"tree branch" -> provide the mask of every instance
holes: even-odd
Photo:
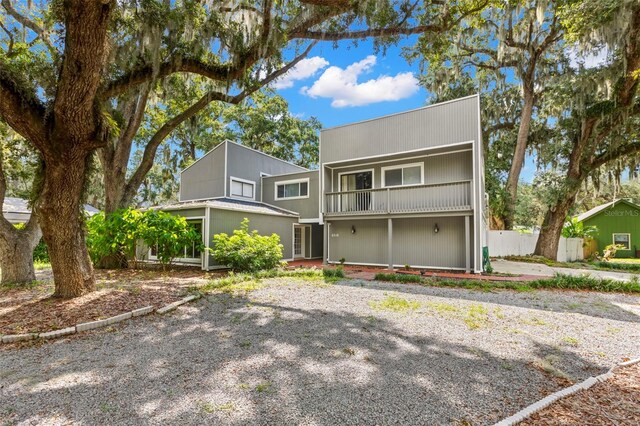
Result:
[[[41,151],[45,149],[46,134],[45,123],[46,110],[34,94],[21,87],[18,79],[2,67],[2,63],[0,63],[0,117],[16,132],[28,140]]]
[[[311,43],[304,52],[299,55],[285,66],[270,74],[265,78],[246,88],[241,93],[234,95],[213,91],[208,92],[195,103],[185,110],[165,123],[151,138],[145,147],[141,161],[136,170],[127,183],[124,193],[123,198],[128,204],[132,200],[151,168],[155,159],[157,149],[171,132],[184,122],[197,114],[213,101],[220,101],[232,104],[237,104],[241,102],[256,91],[272,82],[286,73],[307,56],[316,43]]]
[[[25,27],[33,31],[37,36],[36,38],[40,38],[45,44],[49,50],[53,57],[57,56],[57,51],[51,42],[49,36],[49,32],[37,24],[36,22],[21,14],[14,8],[10,0],[3,0],[0,2],[9,15],[13,17],[14,19]]]

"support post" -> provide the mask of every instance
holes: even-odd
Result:
[[[465,269],[466,273],[470,273],[471,269],[471,257],[470,228],[470,216],[464,216],[465,226]]]
[[[329,250],[330,226],[330,222],[326,221],[324,222],[323,233],[323,265],[327,265],[328,264],[329,256]]]
[[[392,245],[393,237],[393,222],[391,218],[388,218],[388,268],[389,270],[393,270],[393,243]]]

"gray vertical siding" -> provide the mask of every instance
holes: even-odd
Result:
[[[387,244],[387,219],[381,220],[358,220],[334,221],[330,222],[328,239],[329,261],[334,262],[339,262],[342,257],[348,263],[382,264],[386,262]],[[351,226],[355,226],[356,232],[352,235],[351,230]]]
[[[307,169],[253,150],[238,144],[227,141],[227,194],[230,194],[230,178],[235,177],[256,182],[255,193],[256,201],[260,201],[261,187],[261,173],[265,173],[269,175],[278,175],[299,172],[306,172]]]
[[[465,261],[464,216],[450,217],[393,218],[393,263],[397,268],[408,264],[415,267],[465,269]],[[332,221],[329,230],[329,262],[339,262],[342,257],[349,263],[358,263],[387,265],[387,220],[369,219]],[[434,234],[434,224],[438,224],[439,232]],[[356,234],[350,233],[353,225],[356,229]]]
[[[224,187],[225,183],[224,172],[224,168],[226,144],[222,143],[194,163],[180,174],[180,200],[183,201],[219,197],[224,197]]]
[[[303,172],[262,178],[262,202],[298,213],[301,219],[316,219],[320,216],[318,203],[319,201],[319,172],[316,170]],[[276,200],[275,185],[277,182],[288,181],[299,179],[309,179],[308,197],[299,199],[287,200]]]
[[[321,156],[323,164],[371,156],[377,156],[432,147],[456,144],[461,142],[478,140],[478,107],[477,96],[464,98],[415,110],[348,125],[322,130],[321,135]]]
[[[256,214],[238,211],[215,209],[210,209],[210,225],[209,246],[213,248],[213,235],[220,233],[232,234],[234,230],[239,229],[241,222],[245,217],[249,219],[250,223],[250,230],[256,230],[263,235],[270,235],[274,232],[280,236],[280,241],[283,246],[283,259],[291,259],[293,256],[293,225],[297,222],[297,218],[290,217]],[[212,268],[219,266],[211,256],[208,264]]]

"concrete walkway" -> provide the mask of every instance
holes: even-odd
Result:
[[[517,262],[500,259],[496,259],[491,262],[495,272],[522,275],[532,275],[544,277],[553,277],[556,273],[575,276],[589,275],[593,277],[623,281],[629,281],[636,277],[640,277],[636,274],[620,272],[567,268],[551,267],[543,264],[524,262]]]

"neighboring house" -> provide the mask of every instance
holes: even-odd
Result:
[[[481,137],[479,96],[476,95],[401,113],[321,131],[320,154],[325,234],[325,251],[328,262],[399,267],[406,265],[418,268],[460,269],[479,273],[483,270],[482,251],[486,240],[485,227],[484,168]]]
[[[231,234],[247,216],[251,228],[267,235],[277,232],[284,247],[284,260],[322,258],[326,262],[385,266],[451,269],[482,272],[482,249],[485,244],[484,181],[480,123],[479,96],[469,97],[363,122],[322,130],[320,144],[320,170],[309,170],[230,141],[221,143],[181,173],[179,203],[154,207],[183,216],[201,230],[205,247],[212,247],[213,235],[223,232]],[[219,267],[213,258],[188,247],[179,262],[198,264],[205,270]],[[150,249],[149,259],[155,258]]]
[[[5,197],[2,210],[3,215],[10,223],[14,224],[27,223],[31,216],[31,209],[28,200],[14,197]],[[91,216],[99,212],[99,210],[90,205],[86,204],[84,207],[87,214]]]
[[[249,218],[251,230],[256,230],[262,235],[278,234],[282,243],[284,260],[322,258],[322,228],[320,224],[318,182],[318,173],[230,141],[224,141],[180,173],[179,202],[155,208],[185,217],[190,222],[202,233],[205,247],[212,247],[214,235],[221,233],[232,234],[240,225],[244,218]],[[206,270],[219,268],[212,256],[205,256],[193,247],[185,247],[185,256],[175,261],[179,263],[197,264]],[[150,260],[156,259],[153,247],[148,254]]]
[[[612,244],[619,244],[625,247],[616,253],[616,257],[638,257],[638,250],[640,250],[640,206],[623,199],[619,199],[608,203],[603,204],[577,216],[578,221],[582,222],[586,226],[595,226],[598,232],[592,237],[596,240],[598,252],[603,253],[606,246]]]

